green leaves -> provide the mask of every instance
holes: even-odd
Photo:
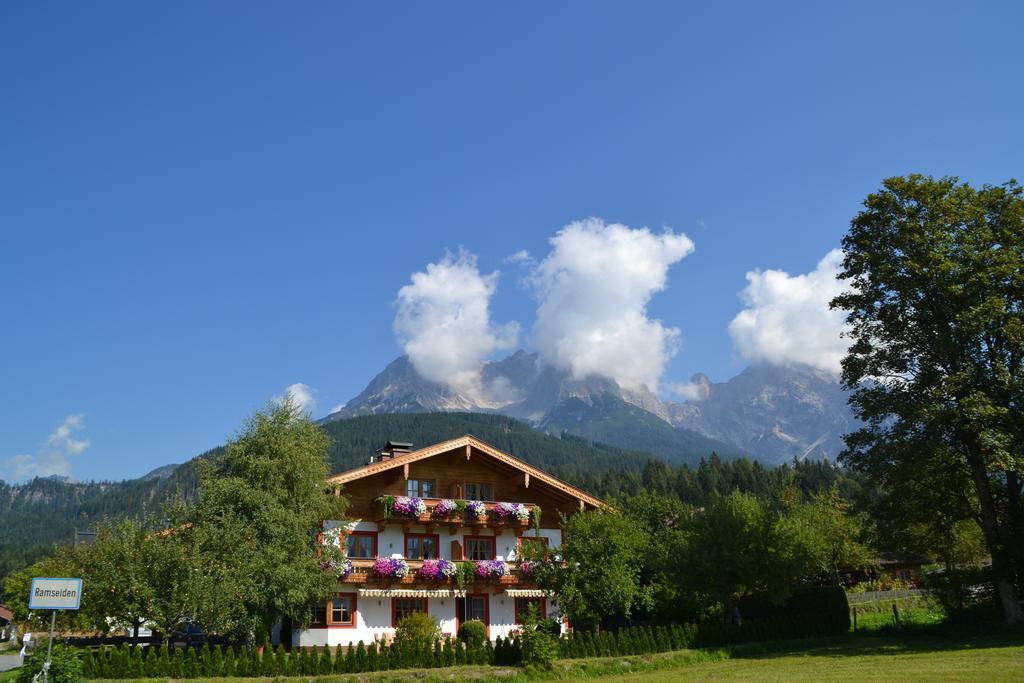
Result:
[[[337,552],[318,544],[317,534],[324,520],[342,518],[345,500],[326,490],[328,438],[289,398],[253,415],[219,461],[206,467],[201,475],[200,494],[189,533],[197,550],[194,576],[202,599],[198,605],[200,623],[213,630],[248,638],[256,631],[265,632],[279,617],[288,616],[301,625],[309,619],[308,605],[332,591],[336,578],[320,568],[323,553]]]
[[[869,195],[843,242],[845,257],[842,275],[853,287],[832,302],[832,307],[847,311],[853,343],[843,365],[843,384],[852,391],[851,404],[866,426],[848,437],[844,460],[872,476],[904,501],[909,515],[915,503],[947,514],[950,509],[916,484],[923,475],[956,503],[957,514],[934,515],[948,526],[958,519],[980,519],[1009,621],[1023,618],[1012,585],[1024,579],[1024,510],[1021,506],[1021,474],[1024,470],[1024,196],[1024,190],[1015,182],[976,189],[953,178],[937,179],[914,175],[886,180],[879,192]],[[971,496],[963,493],[966,480],[973,489]]]

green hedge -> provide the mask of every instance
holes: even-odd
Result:
[[[300,648],[287,653],[281,646],[266,649],[261,653],[255,648],[213,647],[204,644],[201,649],[133,648],[126,646],[81,652],[82,676],[87,679],[171,678],[176,679],[230,677],[310,676],[355,673],[410,668],[433,668],[465,664],[491,664],[497,662],[500,652],[501,663],[518,661],[519,657],[515,640],[506,643],[499,638],[496,644],[488,642],[468,647],[459,641],[446,638],[419,648],[399,645],[385,646],[360,641],[353,647],[332,649],[327,647]]]

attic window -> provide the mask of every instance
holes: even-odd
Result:
[[[435,484],[433,480],[425,480],[409,479],[407,482],[407,491],[406,495],[412,497],[427,498],[431,498],[435,497]]]

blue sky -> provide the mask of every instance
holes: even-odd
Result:
[[[667,227],[692,239],[694,251],[668,265],[666,289],[653,292],[645,315],[679,331],[677,352],[663,367],[663,384],[683,383],[696,371],[727,380],[748,362],[729,332],[749,270],[770,269],[809,274],[838,242],[862,199],[887,176],[916,172],[994,183],[1022,174],[1021,3],[545,3],[499,6],[488,3],[23,3],[0,6],[0,459],[66,457],[72,477],[129,478],[219,444],[253,410],[297,381],[314,387],[318,414],[354,396],[401,349],[392,329],[398,291],[419,270],[464,246],[484,275],[500,270],[488,308],[493,324],[519,323],[519,346],[531,345],[539,293],[522,283],[531,266],[506,260],[524,248],[539,262],[554,251],[548,241],[565,225],[591,217],[659,233]]]

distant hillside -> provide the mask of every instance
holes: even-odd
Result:
[[[194,497],[198,481],[196,460],[218,455],[220,448],[206,452],[183,465],[161,467],[135,480],[81,483],[39,478],[22,485],[0,484],[0,578],[46,554],[56,544],[71,543],[76,529],[87,530],[103,519],[138,515],[148,511],[159,512],[163,503],[176,495]],[[558,438],[541,433],[525,423],[505,416],[464,413],[424,413],[414,414],[377,415],[334,421],[321,425],[332,440],[329,457],[332,474],[366,464],[370,454],[388,439],[410,441],[421,447],[470,433],[489,443],[569,481],[579,484],[586,474],[622,468],[639,473],[651,456],[647,453],[606,446],[575,437]]]
[[[159,512],[162,503],[178,493],[187,497],[195,495],[197,476],[194,464],[187,463],[155,476],[151,473],[139,479],[116,482],[100,482],[78,483],[39,477],[20,486],[0,482],[0,577],[5,576],[11,569],[25,566],[48,552],[53,545],[71,543],[76,530],[86,531],[103,519],[138,515],[146,511]]]

